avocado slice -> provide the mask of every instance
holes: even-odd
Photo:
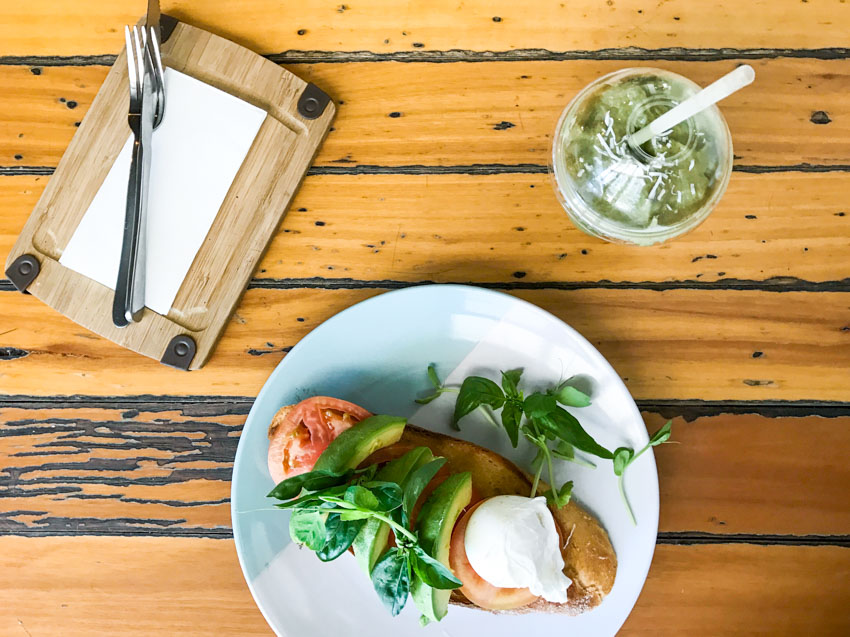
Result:
[[[463,509],[469,505],[471,498],[472,478],[469,472],[452,475],[434,490],[421,509],[416,526],[420,545],[432,557],[449,567],[449,552],[451,536],[457,520]],[[411,584],[411,593],[416,606],[425,617],[432,621],[440,621],[446,614],[451,591],[434,589],[415,577]]]
[[[327,470],[339,472],[355,468],[374,452],[395,443],[400,439],[406,425],[406,419],[393,416],[379,415],[367,418],[344,431],[335,438],[320,456],[314,466],[314,470]]]
[[[379,520],[371,519],[364,524],[352,545],[355,555],[360,566],[369,575],[379,557],[384,553],[388,546],[390,529],[389,525]],[[405,454],[389,462],[376,473],[375,480],[397,483],[403,489],[408,477],[417,469],[433,459],[433,454],[428,447],[417,447]]]

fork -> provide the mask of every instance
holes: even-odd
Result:
[[[125,34],[130,92],[128,123],[134,137],[129,175],[121,256],[113,304],[113,323],[121,328],[141,319],[145,303],[145,275],[146,223],[151,152],[151,140],[152,132],[162,120],[165,105],[164,76],[158,39],[152,27],[125,27]]]

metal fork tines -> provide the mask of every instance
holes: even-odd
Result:
[[[130,93],[128,123],[133,135],[132,156],[129,175],[121,256],[113,306],[113,321],[116,326],[123,327],[141,319],[145,303],[145,261],[146,225],[152,132],[160,123],[164,114],[165,103],[164,74],[158,40],[152,27],[125,27]]]

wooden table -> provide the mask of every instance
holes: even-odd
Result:
[[[850,634],[850,259],[850,65],[847,44],[850,2],[576,0],[572,2],[456,1],[249,2],[172,0],[162,10],[251,47],[326,89],[339,102],[339,118],[208,367],[192,374],[170,370],[100,339],[0,280],[0,631],[3,635],[108,634],[269,634],[238,570],[229,517],[229,481],[234,453],[248,408],[267,375],[301,337],[337,311],[386,290],[424,282],[467,282],[506,291],[555,313],[588,337],[619,370],[652,428],[672,417],[677,444],[658,449],[662,515],[655,559],[644,591],[622,634]],[[675,70],[704,85],[745,59],[756,68],[756,84],[723,103],[735,144],[735,170],[728,192],[712,217],[693,233],[660,247],[642,249],[599,243],[574,229],[555,200],[546,171],[549,140],[560,110],[577,90],[602,73],[626,66],[649,65]],[[121,25],[137,21],[143,1],[30,0],[0,5],[0,256],[4,259],[122,45]]]

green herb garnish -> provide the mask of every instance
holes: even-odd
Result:
[[[445,462],[445,458],[435,458],[417,469],[402,485],[395,482],[376,480],[377,464],[364,469],[339,473],[319,470],[288,478],[274,488],[268,496],[287,501],[275,505],[280,508],[291,509],[290,534],[294,541],[312,549],[322,561],[334,560],[348,550],[367,520],[376,520],[388,524],[394,534],[396,546],[389,549],[377,561],[371,572],[373,586],[383,603],[394,616],[401,612],[407,601],[412,581],[417,578],[429,586],[439,589],[454,589],[463,585],[447,567],[424,550],[411,526],[411,515],[422,493]],[[424,448],[415,448],[406,455],[422,456]]]
[[[651,446],[656,446],[669,440],[672,422],[668,423],[652,436],[648,445],[636,453],[631,447],[621,447],[612,452],[598,443],[564,407],[581,408],[591,405],[590,396],[576,387],[572,378],[544,392],[533,392],[527,396],[518,388],[523,370],[517,369],[501,372],[501,386],[490,379],[478,376],[467,377],[458,389],[443,385],[437,376],[434,366],[430,365],[426,373],[436,392],[415,402],[425,404],[448,392],[458,392],[451,424],[459,430],[459,421],[476,410],[482,410],[493,424],[498,425],[487,409],[501,410],[500,419],[513,447],[517,447],[520,434],[538,449],[532,464],[533,478],[530,497],[535,497],[544,466],[547,470],[551,488],[543,493],[551,505],[561,508],[571,499],[573,482],[569,481],[557,487],[555,483],[553,458],[596,469],[596,464],[576,455],[576,450],[607,460],[612,460],[615,474],[618,478],[620,493],[631,520],[637,523],[625,493],[624,484],[624,470]]]
[[[671,436],[672,421],[669,421],[652,435],[647,445],[636,454],[633,449],[626,447],[621,447],[614,451],[613,466],[615,475],[618,476],[618,486],[621,497],[625,505],[633,524],[637,523],[633,512],[625,492],[624,483],[624,477],[626,468],[630,465],[641,455],[650,448],[668,442]]]

